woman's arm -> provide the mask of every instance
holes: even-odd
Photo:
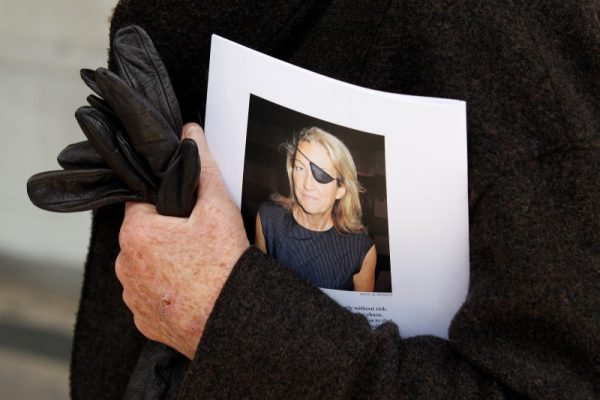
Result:
[[[375,245],[373,245],[369,250],[366,255],[363,261],[360,271],[353,276],[354,291],[370,292],[374,292],[375,282],[375,270],[377,259],[377,255]]]
[[[255,246],[261,250],[262,252],[266,253],[266,244],[264,234],[263,234],[261,221],[259,212],[258,214],[257,212],[256,220],[255,235]]]

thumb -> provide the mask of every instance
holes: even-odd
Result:
[[[217,164],[210,152],[203,129],[197,123],[187,123],[183,128],[182,138],[186,139],[190,139],[195,141],[197,145],[201,162],[200,181],[198,185],[199,189],[197,202],[207,196],[221,196],[227,193]]]
[[[182,139],[191,139],[195,141],[198,147],[199,154],[202,165],[202,171],[206,168],[212,169],[217,168],[216,164],[210,153],[204,132],[201,126],[196,123],[188,123],[184,125],[183,130]]]

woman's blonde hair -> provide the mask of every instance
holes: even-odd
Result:
[[[365,191],[358,179],[355,164],[348,148],[335,136],[317,127],[305,128],[294,136],[290,142],[282,144],[282,148],[286,150],[287,154],[286,165],[290,191],[289,197],[285,197],[278,194],[273,194],[272,199],[290,210],[296,202],[294,186],[292,175],[297,148],[300,142],[317,143],[325,148],[332,162],[337,174],[336,185],[345,187],[345,194],[339,199],[335,201],[332,211],[333,226],[342,234],[364,232],[365,228],[362,222],[362,208],[359,195]]]

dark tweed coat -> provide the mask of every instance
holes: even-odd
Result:
[[[471,281],[469,297],[452,323],[449,342],[428,336],[404,339],[392,324],[371,332],[366,321],[339,308],[332,301],[253,248],[242,257],[223,291],[209,321],[195,360],[191,363],[181,390],[182,398],[325,398],[356,397],[428,399],[512,398],[583,399],[600,398],[600,6],[597,1],[442,1],[320,1],[312,0],[260,1],[122,0],[116,8],[110,33],[131,22],[142,26],[151,34],[172,76],[186,122],[204,112],[210,33],[214,32],[265,53],[331,77],[380,90],[467,100],[468,109]],[[121,288],[113,272],[122,207],[114,206],[96,211],[73,347],[71,386],[74,399],[119,398],[144,341],[133,325],[132,318],[121,299]]]

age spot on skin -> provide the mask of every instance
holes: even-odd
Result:
[[[160,304],[161,308],[165,308],[170,305],[171,305],[171,301],[167,299],[164,298],[160,300]]]
[[[169,312],[169,307],[172,303],[169,299],[165,298],[161,298],[159,302],[160,308],[160,314],[163,319],[167,319]]]

